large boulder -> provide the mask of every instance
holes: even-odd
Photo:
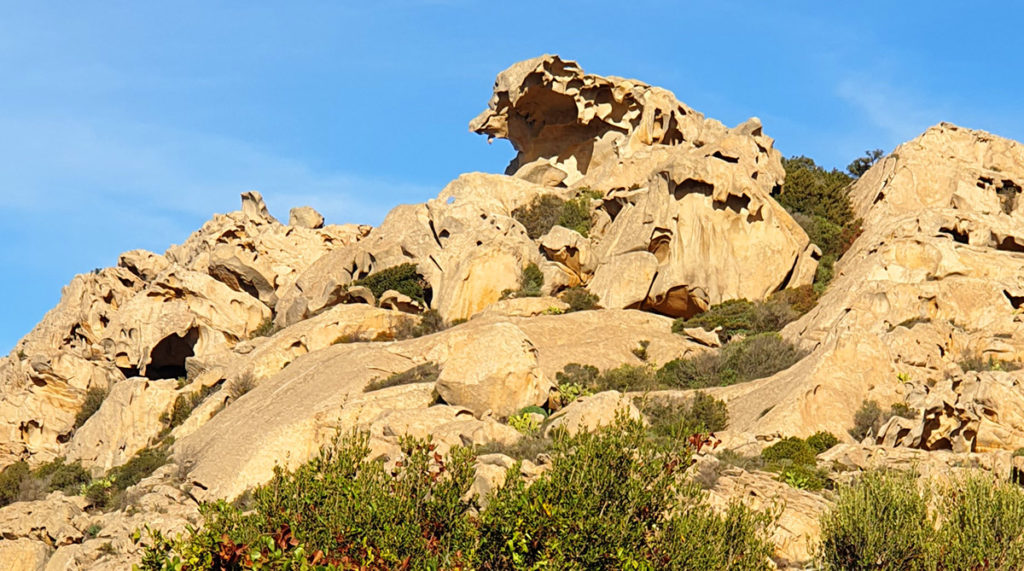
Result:
[[[519,328],[507,323],[497,323],[491,326],[452,334],[446,348],[450,353],[437,381],[437,391],[446,402],[468,408],[479,416],[489,412],[501,417],[510,416],[522,408],[546,403],[551,385],[539,367],[536,348],[530,340]]]

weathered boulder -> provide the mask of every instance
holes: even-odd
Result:
[[[489,412],[501,417],[510,416],[522,408],[546,403],[551,384],[538,365],[537,350],[531,341],[519,328],[507,323],[497,323],[488,327],[451,333],[446,348],[450,353],[437,381],[437,392],[446,402],[468,408],[479,417]]]
[[[43,571],[52,551],[44,542],[21,538],[19,539],[0,539],[0,566],[9,571]]]
[[[79,460],[96,475],[101,475],[111,468],[125,463],[137,452],[152,443],[166,426],[162,418],[171,408],[177,395],[176,380],[153,381],[143,378],[134,378],[114,385],[100,407],[75,433],[66,453],[69,460]]]
[[[312,207],[306,206],[292,208],[289,213],[289,226],[296,226],[309,229],[319,229],[324,227],[324,217]]]
[[[0,535],[5,540],[28,539],[40,541],[53,548],[81,542],[90,523],[90,518],[83,510],[89,503],[82,497],[67,497],[59,492],[54,492],[44,499],[36,501],[16,502],[0,509]]]

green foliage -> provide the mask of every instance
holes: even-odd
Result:
[[[776,197],[778,201],[786,210],[821,217],[840,227],[846,225],[853,217],[852,210],[848,196],[848,188],[853,179],[849,176],[835,169],[829,171],[815,164],[812,159],[801,156],[782,160],[786,175],[785,184],[780,194]]]
[[[219,385],[204,386],[197,391],[188,394],[182,394],[177,396],[174,402],[170,413],[164,416],[163,420],[168,423],[168,430],[181,425],[189,416],[194,409],[208,396],[219,389]]]
[[[1013,453],[1013,457],[1024,457],[1024,447],[1020,447],[1022,448],[1017,448]]]
[[[108,389],[104,388],[93,387],[88,390],[82,405],[75,417],[74,428],[80,428],[101,406],[108,394]]]
[[[1021,364],[1014,361],[1006,361],[996,359],[990,355],[987,359],[978,354],[974,354],[964,357],[957,363],[964,372],[977,371],[1013,371],[1021,369]]]
[[[579,398],[593,394],[593,387],[597,387],[597,381],[600,376],[600,371],[594,366],[571,363],[565,366],[562,371],[556,373],[556,379],[561,406],[566,406]]]
[[[811,491],[823,490],[829,483],[827,472],[812,465],[804,464],[793,464],[779,468],[779,479],[793,488]]]
[[[90,538],[95,538],[99,533],[102,529],[102,526],[98,524],[93,524],[87,527],[85,531],[85,535]]]
[[[818,555],[820,567],[825,570],[921,570],[933,568],[935,523],[928,509],[928,491],[919,486],[913,474],[887,471],[872,471],[864,474],[851,486],[840,488],[835,506],[821,517],[821,542]]]
[[[530,434],[525,435],[517,441],[510,444],[499,442],[492,442],[477,448],[476,452],[480,455],[499,453],[518,460],[527,460],[537,463],[539,454],[546,454],[550,451],[552,444],[552,439],[545,436],[543,431],[539,430]]]
[[[390,470],[383,463],[369,460],[368,435],[362,434],[338,441],[291,474],[278,468],[272,481],[253,492],[253,509],[245,514],[223,501],[203,505],[204,527],[179,540],[160,539],[147,547],[142,569],[158,569],[176,557],[185,562],[195,561],[194,568],[306,568],[310,560],[343,568],[385,569],[445,569],[464,568],[475,554],[476,529],[465,513],[472,504],[462,500],[475,476],[470,450],[455,447],[450,455],[442,457],[428,441],[402,439],[403,459]],[[257,557],[265,565],[256,566]]]
[[[527,412],[521,412],[508,418],[508,425],[524,435],[532,435],[538,432],[540,428],[540,422],[531,414]]]
[[[805,440],[795,437],[789,437],[783,439],[768,447],[762,450],[761,457],[767,464],[788,462],[794,464],[814,465],[816,458],[816,451]]]
[[[277,332],[279,329],[275,324],[272,317],[267,317],[251,332],[250,339],[254,339],[260,337],[270,336]]]
[[[942,514],[941,528],[938,536],[939,556],[939,568],[952,570],[1001,569],[1024,569],[1024,493],[1019,486],[1003,481],[996,480],[990,475],[976,473],[954,481],[941,488],[938,511]]]
[[[522,271],[520,279],[520,289],[516,290],[507,290],[502,293],[502,298],[540,297],[544,279],[543,274],[537,265],[531,262]]]
[[[821,518],[822,533],[818,556],[823,569],[932,569],[949,570],[1014,569],[1024,568],[1024,490],[1011,483],[997,480],[988,474],[972,473],[932,488],[921,485],[912,473],[874,471],[866,473],[852,485],[839,490],[836,505]]]
[[[772,295],[765,302],[753,302],[743,299],[726,301],[710,308],[706,311],[688,319],[677,319],[673,324],[673,332],[682,333],[685,328],[700,327],[710,331],[720,327],[719,336],[725,342],[738,335],[749,335],[768,332],[776,332],[814,307],[817,302],[817,295],[811,287],[806,286],[799,288],[783,290]]]
[[[434,309],[428,309],[420,315],[420,320],[413,328],[411,332],[411,337],[416,338],[442,331],[447,327],[440,313]]]
[[[406,263],[375,272],[355,281],[352,285],[364,286],[370,289],[374,296],[379,299],[383,293],[389,290],[394,290],[420,302],[425,302],[425,290],[430,286],[418,272],[417,265],[413,263]]]
[[[59,490],[69,495],[77,494],[82,485],[88,484],[92,478],[79,461],[68,464],[63,457],[59,457],[54,460],[38,467],[32,473],[33,478],[42,482],[44,491],[50,492]]]
[[[724,386],[769,376],[794,365],[804,354],[776,333],[760,333],[726,345],[717,353],[703,353],[690,358],[669,361],[656,374],[657,385],[664,387],[690,389],[717,386]]]
[[[22,483],[30,476],[30,469],[27,463],[23,461],[19,461],[4,468],[0,475],[0,508],[14,502],[18,499]]]
[[[149,530],[140,569],[268,569],[357,568],[371,570],[398,569],[767,569],[774,547],[770,539],[778,516],[773,510],[757,513],[736,502],[720,514],[711,508],[701,490],[685,477],[691,454],[685,447],[658,445],[649,439],[642,423],[620,416],[611,427],[570,437],[562,430],[550,445],[551,467],[529,485],[516,465],[509,470],[505,485],[492,492],[484,509],[465,496],[475,476],[471,451],[457,447],[442,457],[429,442],[402,439],[404,457],[391,468],[369,458],[368,434],[357,434],[324,448],[316,458],[291,473],[278,469],[271,482],[253,491],[251,510],[244,512],[223,501],[202,506],[204,525],[174,539]],[[142,541],[141,531],[132,539]]]
[[[564,201],[555,195],[547,194],[535,197],[529,205],[513,210],[512,216],[524,226],[529,237],[535,240],[546,234],[553,226],[559,223],[562,213]]]
[[[622,365],[616,368],[607,370],[599,375],[592,387],[593,392],[612,390],[621,392],[653,390],[657,388],[654,371],[650,366],[642,366]]]
[[[815,454],[820,454],[839,444],[839,440],[836,436],[829,432],[819,431],[806,439],[807,444],[814,450]]]
[[[395,386],[417,383],[435,382],[440,374],[440,369],[438,365],[432,362],[428,362],[391,375],[383,379],[376,379],[369,382],[364,389],[364,392],[369,392]]]
[[[685,480],[684,469],[689,463],[688,450],[658,448],[648,439],[641,423],[620,416],[614,425],[593,434],[584,432],[572,437],[560,434],[551,446],[552,467],[530,486],[525,483],[517,467],[509,470],[506,484],[489,498],[488,507],[480,514],[480,544],[477,557],[495,569],[765,569],[773,547],[767,536],[776,519],[772,513],[754,513],[736,503],[723,515],[716,515],[703,500],[699,487]]]
[[[515,209],[511,215],[526,228],[528,236],[532,239],[537,239],[549,232],[553,226],[557,225],[574,230],[586,238],[591,227],[590,197],[586,193],[574,199],[565,201],[553,195],[536,196],[528,206]]]
[[[894,403],[888,411],[883,410],[875,400],[865,400],[854,416],[854,427],[849,430],[849,434],[857,441],[863,440],[869,433],[876,434],[890,417],[897,416],[913,419],[917,417],[917,412],[904,403]]]
[[[599,297],[595,294],[591,293],[582,286],[576,286],[566,289],[560,296],[563,301],[569,305],[566,313],[586,310],[590,310],[599,308]]]
[[[633,348],[631,351],[636,357],[642,361],[647,361],[649,357],[648,353],[648,349],[650,345],[650,340],[640,340],[637,347]]]
[[[884,155],[884,151],[879,149],[865,151],[864,156],[857,158],[850,163],[847,168],[847,172],[852,176],[856,178],[860,177]]]
[[[556,224],[575,231],[584,237],[588,237],[592,222],[590,208],[590,199],[585,196],[581,196],[575,199],[567,201],[563,204],[562,209]]]
[[[697,392],[689,402],[679,403],[674,401],[662,402],[654,402],[647,399],[638,399],[637,405],[647,418],[651,435],[657,438],[666,438],[674,440],[684,440],[692,435],[724,430],[728,424],[728,412],[724,402],[702,392]]]

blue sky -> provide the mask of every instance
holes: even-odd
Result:
[[[670,89],[685,103],[731,126],[757,115],[784,155],[805,154],[826,165],[841,167],[870,147],[889,149],[943,120],[1023,140],[1024,65],[1016,30],[1024,10],[1003,2],[664,2],[546,1],[377,0],[372,2],[299,2],[51,3],[0,1],[0,258],[6,279],[0,280],[0,351],[5,352],[58,302],[61,287],[76,274],[115,264],[118,253],[139,247],[160,252],[184,239],[214,213],[237,209],[241,191],[262,191],[273,214],[286,218],[289,207],[308,203],[323,212],[329,223],[378,223],[394,204],[425,201],[461,172],[501,172],[512,155],[511,146],[467,133],[467,122],[486,106],[495,74],[515,61],[550,52],[579,61],[588,72],[633,77]]]

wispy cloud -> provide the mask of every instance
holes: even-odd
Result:
[[[947,110],[943,106],[932,101],[922,94],[913,92],[882,78],[862,74],[843,78],[836,87],[836,95],[862,114],[865,119],[888,136],[891,145],[913,138],[930,126],[943,120],[947,116]]]

